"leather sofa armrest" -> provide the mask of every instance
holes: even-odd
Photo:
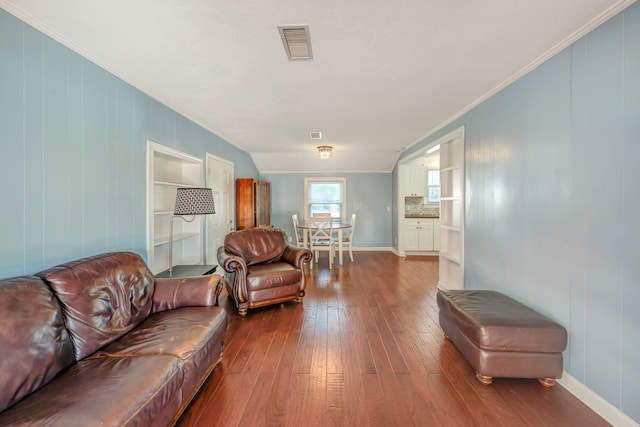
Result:
[[[286,262],[298,268],[303,268],[304,264],[310,262],[312,258],[312,253],[309,249],[305,248],[301,248],[289,245],[284,249],[281,259]]]
[[[183,307],[196,306],[218,306],[218,298],[222,290],[223,284],[223,280],[221,276],[217,275],[207,275],[203,276],[174,278],[155,278],[155,288],[153,296],[153,312],[159,312]]]

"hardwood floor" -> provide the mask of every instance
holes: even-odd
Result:
[[[390,253],[376,252],[355,253],[355,263],[345,260],[344,265],[328,271],[325,254],[313,270],[308,271],[308,284],[304,304],[286,303],[249,311],[246,318],[240,318],[224,291],[222,303],[229,313],[229,328],[225,335],[225,350],[222,360],[178,422],[177,426],[395,426],[606,426],[606,422],[558,384],[552,388],[544,388],[535,380],[496,378],[491,386],[482,386],[474,377],[474,372],[451,343],[445,339],[438,325],[438,310],[435,297],[438,271],[437,257],[398,257]]]

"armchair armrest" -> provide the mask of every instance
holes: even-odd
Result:
[[[195,306],[218,306],[218,297],[222,291],[223,281],[222,277],[215,275],[206,275],[206,276],[171,278],[155,278],[155,288],[153,296],[153,313],[184,307]]]
[[[298,268],[303,268],[303,265],[310,262],[312,258],[312,253],[309,249],[305,248],[301,248],[289,245],[284,249],[281,259],[286,262]]]
[[[237,303],[243,303],[247,301],[246,277],[248,272],[248,268],[246,262],[242,257],[226,252],[224,246],[219,246],[217,254],[217,258],[220,265],[226,273],[225,276],[230,283],[226,286],[230,287],[230,293]]]

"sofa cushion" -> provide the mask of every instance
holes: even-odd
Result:
[[[57,374],[74,363],[73,350],[69,335],[64,325],[61,307],[51,291],[39,278],[31,276],[23,276],[0,281],[0,362],[0,411],[12,405],[26,395],[46,384]]]
[[[127,356],[134,357],[157,354],[173,355],[180,359],[184,374],[183,385],[181,389],[183,394],[182,398],[186,399],[200,382],[202,378],[215,364],[221,353],[221,338],[227,327],[226,311],[220,307],[193,307],[181,308],[166,312],[155,313],[127,334],[96,353],[95,356],[123,357]]]
[[[274,262],[280,260],[285,248],[287,247],[286,236],[282,230],[270,228],[256,228],[252,229],[242,230],[230,233],[225,237],[224,246],[225,250],[229,253],[243,258],[248,266],[256,264]]]
[[[82,259],[57,266],[36,274],[48,283],[61,303],[67,327],[71,335],[76,359],[80,360],[125,334],[132,329],[149,315],[152,307],[152,297],[154,289],[154,277],[140,256],[130,252],[106,253],[105,254]]]
[[[156,419],[158,413],[167,413],[166,406],[174,406],[169,413],[174,414],[179,410],[182,401],[177,398],[183,377],[179,359],[174,356],[162,355],[115,358],[111,357],[91,358],[84,359],[71,367],[52,382],[36,392],[26,397],[11,408],[0,414],[0,425],[23,426],[58,426],[62,427],[111,426],[166,426],[172,419]]]

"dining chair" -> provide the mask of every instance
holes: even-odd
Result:
[[[320,251],[328,251],[329,269],[332,269],[335,247],[335,243],[332,237],[333,232],[332,221],[324,219],[314,219],[309,229],[310,236],[309,247],[310,250],[315,253],[315,260],[318,260]],[[313,268],[314,259],[311,259],[310,268]]]
[[[354,262],[352,247],[353,238],[356,221],[356,214],[354,213],[351,217],[350,227],[347,231],[343,233],[342,242],[343,243],[342,247],[344,252],[345,244],[348,250],[351,262]],[[333,237],[334,244],[338,245],[339,242],[337,237]]]
[[[300,234],[302,233],[306,233],[307,231],[299,228],[299,224],[298,215],[296,214],[292,214],[292,219],[295,237],[296,239],[296,246],[301,247],[305,247],[304,240],[304,236]]]
[[[329,212],[316,212],[312,213],[312,218],[314,219],[318,218],[321,219],[328,218],[332,218],[332,214]]]

